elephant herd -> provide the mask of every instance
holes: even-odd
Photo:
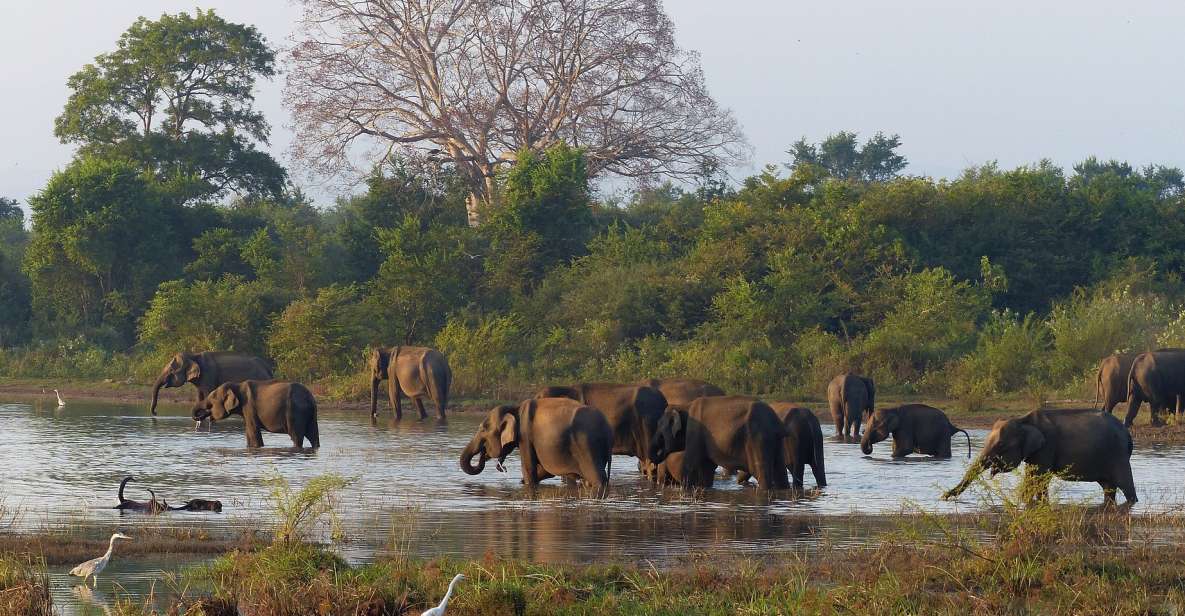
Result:
[[[491,458],[500,472],[507,457],[518,449],[523,483],[529,487],[551,477],[585,484],[602,495],[607,491],[614,455],[635,457],[640,471],[653,482],[690,488],[711,488],[721,468],[743,484],[751,478],[763,489],[803,488],[805,468],[810,465],[817,487],[827,486],[821,424],[812,410],[788,402],[766,402],[754,397],[728,394],[715,385],[695,379],[672,378],[631,383],[585,383],[541,388],[531,399],[490,409],[459,457],[460,468],[469,475],[480,474]],[[1153,424],[1158,424],[1161,409],[1176,408],[1185,392],[1185,350],[1164,349],[1137,355],[1115,355],[1104,360],[1097,373],[1097,391],[1104,403],[1104,413],[1093,409],[1040,409],[1020,417],[996,422],[980,454],[961,482],[943,496],[956,497],[983,471],[1008,472],[1026,462],[1026,479],[1052,471],[1067,479],[1100,483],[1109,504],[1121,490],[1129,506],[1137,501],[1129,462],[1133,443],[1127,428],[1109,413],[1119,400],[1128,400],[1128,427],[1143,401],[1151,403]],[[177,353],[154,384],[151,412],[155,415],[160,388],[193,383],[198,390],[193,419],[218,421],[232,414],[242,415],[248,447],[262,447],[262,432],[287,433],[295,446],[320,446],[316,400],[303,384],[274,380],[272,365],[257,357],[227,352]],[[949,459],[953,435],[964,433],[970,458],[970,437],[937,408],[918,403],[876,409],[873,379],[850,373],[834,377],[826,391],[838,441],[860,443],[861,451],[870,455],[875,444],[893,438],[893,458],[919,453]],[[411,398],[422,419],[428,415],[423,400],[432,401],[443,419],[453,375],[444,356],[431,348],[399,346],[375,349],[369,360],[371,414],[376,416],[379,385],[386,379],[388,397],[397,418],[402,417],[401,398]]]

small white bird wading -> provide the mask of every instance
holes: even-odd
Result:
[[[448,603],[456,585],[459,581],[465,579],[464,574],[457,574],[450,583],[443,599],[437,607],[422,612],[421,616],[445,616]]]
[[[70,571],[70,575],[81,577],[84,584],[88,578],[92,578],[95,585],[97,585],[97,577],[105,568],[112,557],[115,540],[120,539],[130,540],[130,537],[121,533],[116,533],[111,536],[107,552],[102,556],[85,562],[77,566]]]
[[[59,407],[61,407],[65,406],[65,402],[60,393],[57,389],[53,390],[57,398],[57,402]]]

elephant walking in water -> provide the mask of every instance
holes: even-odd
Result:
[[[1000,472],[1009,472],[1026,462],[1026,490],[1036,498],[1047,498],[1047,480],[1050,472],[1072,481],[1097,482],[1104,489],[1105,504],[1114,505],[1116,489],[1122,490],[1126,501],[1125,508],[1130,508],[1137,500],[1130,462],[1133,444],[1130,434],[1116,418],[1093,409],[1040,409],[1017,418],[996,421],[981,453],[968,469],[962,481],[943,495],[943,499],[957,497],[985,470],[990,470],[992,476]]]
[[[904,458],[913,452],[943,458],[951,458],[951,438],[960,431],[967,437],[968,457],[971,457],[971,446],[968,432],[952,424],[944,412],[939,409],[924,404],[908,404],[900,406],[875,410],[870,417],[861,444],[862,452],[869,456],[872,452],[873,445],[892,436],[893,440],[892,458]]]
[[[220,386],[208,395],[201,406],[193,411],[193,420],[198,421],[208,418],[213,422],[221,420],[234,413],[243,417],[248,448],[263,447],[262,431],[289,434],[294,447],[302,447],[306,438],[313,449],[320,447],[317,417],[317,404],[311,392],[300,383],[277,381],[258,381],[249,380],[239,383],[227,383]]]
[[[402,418],[401,400],[405,396],[411,398],[422,419],[428,417],[423,401],[426,396],[436,405],[439,418],[444,419],[452,380],[451,370],[445,357],[437,351],[428,347],[398,346],[373,349],[369,362],[371,377],[371,417],[377,417],[377,403],[379,383],[383,380],[388,380],[388,398],[398,420]]]
[[[854,442],[859,439],[861,422],[864,412],[871,413],[875,405],[875,386],[872,378],[847,373],[836,376],[828,385],[827,396],[830,410],[836,426],[837,438],[843,442]]]
[[[178,352],[164,368],[154,385],[150,410],[152,415],[156,415],[159,392],[162,387],[173,388],[183,386],[186,382],[194,384],[197,389],[197,403],[201,403],[210,392],[224,383],[250,380],[269,380],[273,378],[273,369],[270,363],[258,357],[239,353],[206,351],[201,353]]]
[[[612,454],[633,456],[639,459],[639,468],[648,476],[653,474],[653,465],[648,456],[648,448],[651,437],[661,416],[669,403],[660,391],[651,387],[609,383],[580,383],[575,385],[545,387],[535,394],[535,398],[569,398],[591,406],[603,413],[611,428],[614,436]]]
[[[685,487],[712,487],[717,466],[744,472],[754,477],[762,489],[780,489],[789,487],[783,440],[786,433],[777,415],[766,403],[754,398],[743,396],[700,397],[686,409],[670,406],[660,420],[650,446],[649,459],[656,464],[661,464],[671,452],[683,451],[682,465],[678,472]]]
[[[568,481],[579,479],[603,495],[607,489],[610,474],[613,437],[610,426],[601,411],[567,398],[528,399],[519,405],[501,405],[490,410],[470,442],[461,453],[459,462],[462,470],[471,476],[483,472],[487,459],[496,459],[499,466],[515,448],[519,449],[524,483],[531,488],[549,477],[561,477]],[[471,461],[475,456],[479,458],[477,466]]]

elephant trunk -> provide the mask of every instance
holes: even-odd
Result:
[[[160,389],[164,386],[166,377],[162,375],[162,376],[158,378],[154,385],[150,410],[152,415],[157,415],[156,410],[158,402],[159,394]]]
[[[478,437],[475,437],[465,448],[462,452],[459,460],[461,469],[468,475],[476,475],[482,473],[488,458]],[[472,463],[472,458],[479,455],[479,462],[475,467]]]
[[[866,455],[871,455],[873,451],[872,430],[866,430],[860,444],[861,446],[861,451]]]
[[[981,474],[984,469],[983,457],[982,456],[969,467],[960,483],[953,488],[945,492],[942,496],[944,500],[956,497],[965,491],[977,477]]]
[[[371,383],[371,394],[370,398],[371,402],[371,410],[372,416],[377,416],[377,398],[380,379],[376,376],[372,376]]]

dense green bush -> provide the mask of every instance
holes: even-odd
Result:
[[[354,286],[331,285],[320,289],[313,298],[300,298],[289,304],[271,323],[268,329],[266,343],[269,354],[275,360],[280,376],[295,380],[311,380],[327,377],[338,371],[353,373],[363,358],[361,351],[373,338],[373,320],[366,310],[367,306],[358,302],[359,290]]]

